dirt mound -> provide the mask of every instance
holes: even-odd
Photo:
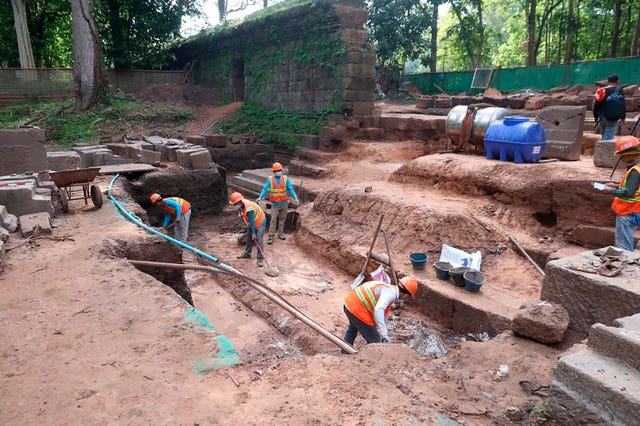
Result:
[[[187,105],[214,105],[223,102],[223,97],[219,90],[203,86],[183,85],[171,83],[164,83],[162,84],[154,84],[147,86],[135,95],[137,99],[149,102],[156,102],[174,106]]]

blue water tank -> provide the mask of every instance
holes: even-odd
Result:
[[[539,161],[543,153],[546,146],[546,136],[545,131],[542,125],[534,121],[530,121],[528,117],[520,116],[511,116],[503,119],[495,121],[490,125],[485,134],[484,143],[486,154],[488,159],[498,159],[502,161],[512,161],[516,163],[531,163]]]

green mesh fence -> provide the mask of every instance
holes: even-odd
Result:
[[[514,92],[528,89],[539,90],[548,90],[558,86],[579,84],[586,85],[604,79],[611,74],[619,74],[621,84],[640,84],[640,57],[614,59],[558,65],[530,67],[526,68],[496,69],[490,86],[504,92]],[[467,72],[425,73],[404,76],[406,80],[416,85],[421,92],[431,94],[440,93],[438,86],[447,93],[454,94],[469,92],[473,76],[473,71]],[[474,88],[474,93],[478,92]]]

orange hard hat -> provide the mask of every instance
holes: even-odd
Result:
[[[283,166],[278,162],[275,162],[272,166],[272,171],[274,172],[278,171],[282,171],[283,170]]]
[[[416,294],[418,289],[418,283],[416,279],[411,276],[407,276],[403,278],[400,281],[399,285],[402,287],[411,294],[412,297],[415,297]]]
[[[640,145],[640,141],[636,137],[628,135],[630,136],[624,136],[618,139],[616,146],[616,150],[614,155],[624,155],[639,154],[638,149],[637,149]]]
[[[159,193],[154,193],[150,196],[150,200],[152,203],[156,203],[158,201],[162,199],[162,198]]]
[[[241,193],[237,192],[233,192],[230,196],[229,201],[230,204],[234,205],[238,203],[243,200],[243,196]]]

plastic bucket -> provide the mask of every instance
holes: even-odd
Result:
[[[428,258],[428,255],[425,253],[413,253],[409,256],[412,264],[413,268],[417,270],[421,270],[424,269]]]
[[[465,285],[465,289],[471,292],[475,292],[479,291],[482,286],[486,281],[486,277],[478,271],[472,271],[468,271],[463,274]]]
[[[449,277],[449,272],[453,267],[454,266],[447,262],[437,262],[433,265],[437,273],[436,274],[437,278],[443,280],[447,280]]]
[[[463,274],[471,270],[471,268],[467,267],[455,267],[449,271],[449,274],[452,279],[453,282],[456,286],[463,287],[465,286],[465,282]]]

